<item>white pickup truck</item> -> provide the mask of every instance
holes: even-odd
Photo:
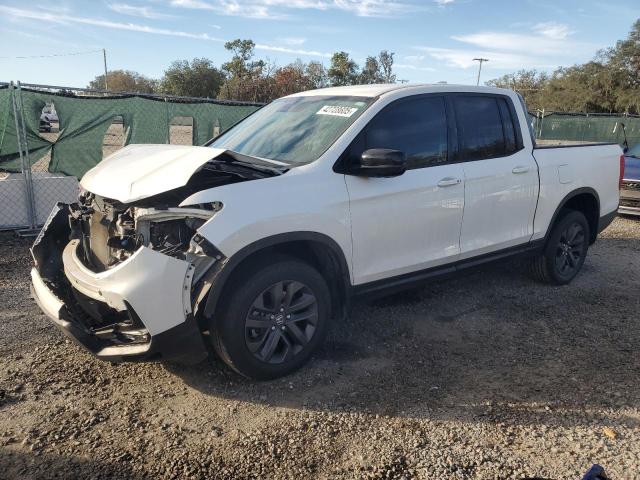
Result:
[[[620,147],[612,144],[536,148],[522,99],[512,91],[491,88],[444,85],[375,85],[322,89],[284,97],[264,107],[204,146],[130,145],[106,159],[83,176],[78,203],[57,205],[33,246],[32,293],[43,311],[65,332],[98,357],[111,360],[159,357],[194,362],[204,359],[209,341],[222,359],[237,372],[259,380],[285,375],[304,363],[324,338],[330,321],[342,321],[354,296],[391,291],[507,257],[527,255],[536,278],[556,285],[567,284],[579,273],[589,246],[617,214],[622,163]]]

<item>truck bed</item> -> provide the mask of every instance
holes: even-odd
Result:
[[[569,193],[582,189],[586,192],[595,192],[599,202],[599,208],[601,217],[617,210],[619,201],[619,180],[620,158],[622,151],[618,144],[610,143],[595,143],[591,144],[544,146],[536,146],[533,150],[533,155],[538,165],[539,171],[540,190],[539,199],[534,222],[534,234],[532,239],[542,238],[546,233],[548,227],[558,206]]]

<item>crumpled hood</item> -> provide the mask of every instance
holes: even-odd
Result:
[[[83,176],[80,183],[83,188],[95,194],[124,203],[132,202],[184,186],[195,172],[207,162],[225,152],[225,150],[207,147],[171,145],[148,145],[139,144],[128,146],[107,157]]]

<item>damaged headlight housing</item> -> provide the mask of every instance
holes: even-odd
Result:
[[[171,208],[167,209],[139,208],[134,209],[134,220],[137,242],[154,250],[167,255],[186,260],[189,253],[193,254],[203,249],[193,242],[194,237],[203,238],[197,234],[197,230],[223,207],[218,202],[214,209],[209,210],[188,208]]]
[[[218,256],[214,247],[206,247],[207,242],[196,231],[224,207],[219,201],[190,208],[182,207],[149,207],[121,204],[87,192],[79,197],[78,203],[71,206],[70,223],[73,238],[78,238],[82,241],[83,262],[94,271],[104,271],[127,259],[143,246],[163,254],[198,265],[201,258]],[[213,254],[205,252],[215,250]]]

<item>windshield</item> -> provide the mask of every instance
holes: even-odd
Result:
[[[361,97],[331,96],[303,96],[278,99],[264,107],[235,126],[210,144],[211,147],[229,150],[250,156],[279,161],[292,165],[309,163],[318,159],[339,137],[372,102],[373,98]]]

